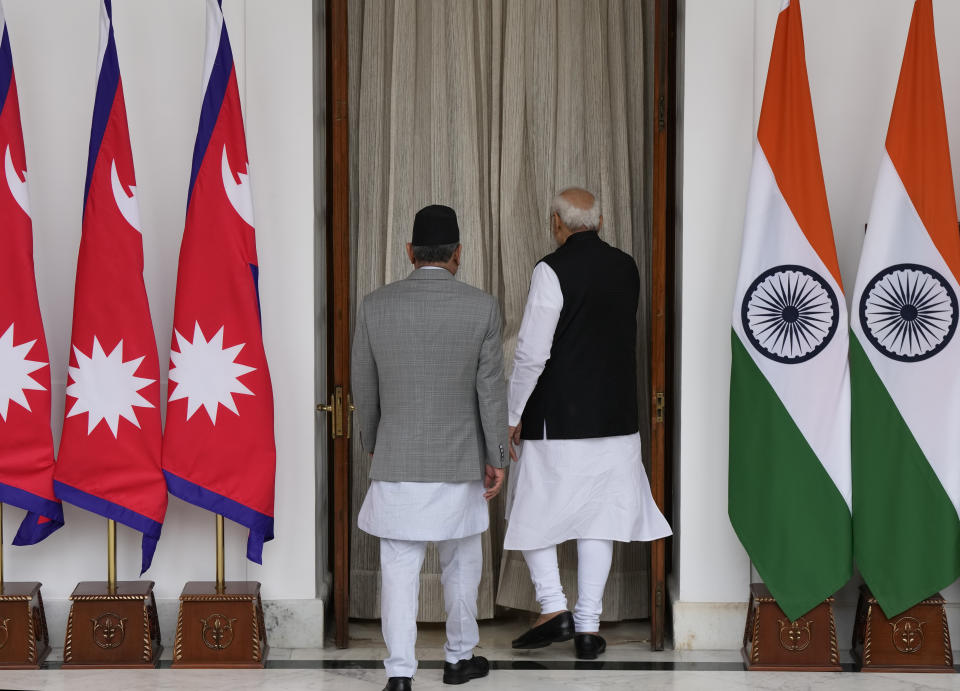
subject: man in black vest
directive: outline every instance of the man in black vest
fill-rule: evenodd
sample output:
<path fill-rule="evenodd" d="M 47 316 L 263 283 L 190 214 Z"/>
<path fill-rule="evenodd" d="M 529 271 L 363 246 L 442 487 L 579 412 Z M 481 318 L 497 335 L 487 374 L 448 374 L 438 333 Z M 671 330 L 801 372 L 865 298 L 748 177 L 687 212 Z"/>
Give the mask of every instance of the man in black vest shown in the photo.
<path fill-rule="evenodd" d="M 653 500 L 641 458 L 636 383 L 636 339 L 640 276 L 634 258 L 604 242 L 599 236 L 602 221 L 599 202 L 586 190 L 570 187 L 553 200 L 551 223 L 558 249 L 535 265 L 515 353 L 508 400 L 511 459 L 516 461 L 504 548 L 523 551 L 542 611 L 534 627 L 512 642 L 514 648 L 531 649 L 574 638 L 577 658 L 594 660 L 607 646 L 598 633 L 603 593 L 612 560 L 613 542 L 648 541 L 669 535 L 672 531 Z M 574 613 L 569 612 L 559 577 L 556 544 L 576 538 L 578 546 L 578 596 Z"/>

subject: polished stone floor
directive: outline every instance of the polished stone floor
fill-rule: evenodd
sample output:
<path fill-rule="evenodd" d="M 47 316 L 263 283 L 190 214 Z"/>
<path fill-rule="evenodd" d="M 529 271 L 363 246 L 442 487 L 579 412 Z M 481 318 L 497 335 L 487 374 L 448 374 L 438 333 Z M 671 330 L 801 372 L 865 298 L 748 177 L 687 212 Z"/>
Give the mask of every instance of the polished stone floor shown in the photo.
<path fill-rule="evenodd" d="M 747 673 L 742 670 L 738 651 L 650 651 L 648 625 L 639 621 L 603 627 L 609 651 L 597 662 L 576 662 L 570 642 L 535 651 L 512 651 L 509 641 L 524 629 L 525 619 L 483 624 L 481 632 L 482 647 L 476 651 L 493 661 L 490 677 L 470 682 L 464 689 L 507 691 L 621 689 L 732 691 L 767 688 L 775 691 L 853 689 L 880 691 L 960 688 L 959 675 L 900 675 L 844 673 L 833 674 Z M 146 671 L 102 670 L 79 671 L 59 669 L 60 650 L 51 655 L 47 669 L 34 672 L 0 671 L 0 690 L 61 691 L 146 691 L 150 690 L 201 691 L 209 689 L 291 691 L 309 690 L 378 691 L 384 684 L 382 640 L 376 622 L 356 622 L 351 624 L 351 646 L 347 649 L 271 649 L 267 669 L 261 671 L 169 670 L 170 648 L 163 652 L 161 669 Z M 422 661 L 413 687 L 419 690 L 452 688 L 442 684 L 442 626 L 422 626 L 417 653 Z M 848 656 L 840 660 L 851 670 Z"/>
<path fill-rule="evenodd" d="M 510 671 L 494 670 L 488 678 L 472 681 L 462 688 L 472 691 L 542 691 L 560 689 L 568 691 L 610 690 L 740 691 L 754 689 L 781 691 L 856 689 L 875 691 L 906 691 L 916 689 L 957 689 L 958 680 L 941 675 L 895 675 L 809 674 L 672 671 L 612 671 L 590 672 L 546 671 Z M 170 690 L 181 691 L 209 690 L 330 691 L 379 691 L 385 683 L 379 671 L 361 670 L 271 669 L 251 672 L 197 671 L 178 671 L 163 669 L 152 672 L 104 671 L 50 671 L 27 673 L 0 672 L 0 688 L 54 691 L 101 691 L 119 689 L 126 691 Z M 424 690 L 452 689 L 441 683 L 439 670 L 417 676 L 413 689 Z"/>

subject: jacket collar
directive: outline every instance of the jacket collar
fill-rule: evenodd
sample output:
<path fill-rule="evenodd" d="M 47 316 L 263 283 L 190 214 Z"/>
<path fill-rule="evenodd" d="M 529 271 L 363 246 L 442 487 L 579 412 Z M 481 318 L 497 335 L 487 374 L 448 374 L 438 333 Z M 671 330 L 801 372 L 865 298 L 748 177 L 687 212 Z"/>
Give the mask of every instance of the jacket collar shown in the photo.
<path fill-rule="evenodd" d="M 600 240 L 598 231 L 594 230 L 587 230 L 571 234 L 564 243 L 564 247 L 571 245 L 586 244 L 591 242 L 595 242 Z"/>
<path fill-rule="evenodd" d="M 420 280 L 439 280 L 452 279 L 455 277 L 449 271 L 441 267 L 431 268 L 422 267 L 411 272 L 408 277 L 409 279 Z"/>

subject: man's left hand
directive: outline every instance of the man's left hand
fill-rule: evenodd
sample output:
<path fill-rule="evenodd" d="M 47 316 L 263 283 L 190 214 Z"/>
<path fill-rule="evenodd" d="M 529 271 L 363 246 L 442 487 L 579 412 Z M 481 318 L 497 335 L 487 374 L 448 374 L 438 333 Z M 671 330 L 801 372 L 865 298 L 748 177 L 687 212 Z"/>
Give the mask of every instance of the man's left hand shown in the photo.
<path fill-rule="evenodd" d="M 509 426 L 508 429 L 509 454 L 512 461 L 515 462 L 519 461 L 518 450 L 521 442 L 520 438 L 521 430 L 521 424 L 519 423 L 515 426 Z"/>
<path fill-rule="evenodd" d="M 484 498 L 489 501 L 498 495 L 501 489 L 505 475 L 504 469 L 486 465 L 485 468 L 485 479 L 484 484 L 487 489 L 484 494 Z"/>

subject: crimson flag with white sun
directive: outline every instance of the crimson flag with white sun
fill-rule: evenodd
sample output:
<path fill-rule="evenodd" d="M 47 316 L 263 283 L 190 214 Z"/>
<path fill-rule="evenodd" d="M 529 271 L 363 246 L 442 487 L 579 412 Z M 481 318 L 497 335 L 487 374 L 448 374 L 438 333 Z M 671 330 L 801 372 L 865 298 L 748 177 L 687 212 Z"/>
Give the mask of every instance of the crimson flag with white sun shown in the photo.
<path fill-rule="evenodd" d="M 51 402 L 49 361 L 34 274 L 32 224 L 30 214 L 25 153 L 9 36 L 0 5 L 0 154 L 3 158 L 3 171 L 0 175 L 0 278 L 0 454 L 0 502 L 19 507 L 27 512 L 13 541 L 16 545 L 35 544 L 63 525 L 63 510 L 53 491 L 54 456 L 50 420 Z"/>
<path fill-rule="evenodd" d="M 159 360 L 142 272 L 144 261 L 136 182 L 109 0 L 101 3 L 101 64 L 94 106 L 77 271 L 64 425 L 54 480 L 58 498 L 143 532 L 141 572 L 150 567 L 165 515 L 168 497 L 160 466 L 161 426 L 159 403 Z"/>
<path fill-rule="evenodd" d="M 273 538 L 274 516 L 275 447 L 272 387 L 263 344 L 259 296 L 259 277 L 249 167 L 236 73 L 226 26 L 218 0 L 207 0 L 207 46 L 204 72 L 207 76 L 189 186 L 186 222 L 180 253 L 170 360 L 168 405 L 163 443 L 163 467 L 170 494 L 248 527 L 247 558 L 261 564 L 264 543 Z"/>

